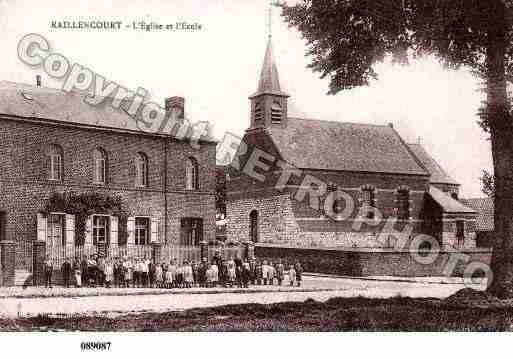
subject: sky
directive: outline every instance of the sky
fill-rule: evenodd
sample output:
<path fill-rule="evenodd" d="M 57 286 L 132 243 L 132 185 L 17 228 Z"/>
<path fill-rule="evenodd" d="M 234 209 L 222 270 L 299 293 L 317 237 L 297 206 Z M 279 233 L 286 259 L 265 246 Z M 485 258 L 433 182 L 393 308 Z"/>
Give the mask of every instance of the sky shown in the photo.
<path fill-rule="evenodd" d="M 37 33 L 48 39 L 53 50 L 111 80 L 131 89 L 143 88 L 149 91 L 151 100 L 163 104 L 165 97 L 182 96 L 186 98 L 186 113 L 192 121 L 207 121 L 214 127 L 214 135 L 220 139 L 226 131 L 242 136 L 249 123 L 249 95 L 255 92 L 266 46 L 268 30 L 268 0 L 110 0 L 73 2 L 62 0 L 0 0 L 0 80 L 35 84 L 35 76 L 41 73 L 44 86 L 60 88 L 62 83 L 49 78 L 42 70 L 30 68 L 17 58 L 17 44 L 27 33 Z M 298 112 L 310 118 L 333 121 L 384 124 L 391 123 L 407 142 L 420 142 L 453 178 L 462 184 L 460 197 L 482 197 L 480 177 L 483 169 L 492 170 L 490 143 L 478 124 L 477 110 L 484 98 L 479 80 L 463 69 L 458 71 L 446 70 L 433 58 L 421 59 L 407 66 L 393 65 L 386 61 L 375 66 L 379 78 L 369 86 L 341 92 L 336 95 L 327 95 L 328 81 L 307 69 L 306 44 L 297 31 L 287 27 L 276 8 L 272 17 L 273 44 L 282 86 L 291 96 L 289 100 Z M 203 25 L 200 31 L 148 31 L 123 28 L 115 31 L 51 29 L 51 21 L 122 21 L 124 26 L 136 22 L 171 24 L 184 21 Z"/>

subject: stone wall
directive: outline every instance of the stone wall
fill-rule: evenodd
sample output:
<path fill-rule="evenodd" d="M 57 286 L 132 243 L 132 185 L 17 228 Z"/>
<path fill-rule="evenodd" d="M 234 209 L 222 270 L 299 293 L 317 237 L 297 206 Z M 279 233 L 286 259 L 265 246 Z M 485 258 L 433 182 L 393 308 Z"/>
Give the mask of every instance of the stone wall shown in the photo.
<path fill-rule="evenodd" d="M 346 276 L 399 276 L 404 277 L 445 276 L 444 272 L 451 256 L 460 253 L 468 256 L 468 261 L 458 261 L 452 276 L 461 276 L 467 263 L 478 261 L 489 265 L 491 258 L 491 251 L 487 249 L 478 249 L 455 252 L 441 251 L 432 264 L 422 264 L 415 260 L 415 256 L 421 256 L 421 252 L 415 251 L 369 250 L 352 250 L 282 247 L 259 244 L 255 248 L 255 256 L 260 259 L 266 259 L 274 262 L 279 259 L 288 264 L 300 261 L 305 271 L 308 272 L 341 275 Z"/>

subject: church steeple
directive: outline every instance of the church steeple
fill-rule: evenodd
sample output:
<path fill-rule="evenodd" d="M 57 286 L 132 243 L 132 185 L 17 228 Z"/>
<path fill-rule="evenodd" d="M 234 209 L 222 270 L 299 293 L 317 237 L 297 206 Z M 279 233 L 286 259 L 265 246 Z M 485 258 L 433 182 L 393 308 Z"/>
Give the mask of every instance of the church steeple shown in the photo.
<path fill-rule="evenodd" d="M 251 120 L 250 129 L 266 128 L 273 125 L 282 126 L 286 126 L 287 112 L 287 102 L 288 94 L 281 90 L 278 72 L 273 51 L 272 38 L 270 34 L 268 41 L 263 64 L 260 75 L 257 91 L 250 97 L 251 103 Z"/>

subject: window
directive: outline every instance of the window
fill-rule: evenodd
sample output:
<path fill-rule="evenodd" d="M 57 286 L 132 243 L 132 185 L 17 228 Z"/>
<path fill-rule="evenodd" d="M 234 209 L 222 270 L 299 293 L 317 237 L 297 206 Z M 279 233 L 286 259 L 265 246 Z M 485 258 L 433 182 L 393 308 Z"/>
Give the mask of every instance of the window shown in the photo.
<path fill-rule="evenodd" d="M 141 187 L 147 187 L 148 185 L 148 161 L 147 156 L 143 153 L 138 153 L 136 159 L 136 186 Z"/>
<path fill-rule="evenodd" d="M 374 219 L 374 210 L 376 202 L 375 199 L 375 189 L 371 187 L 364 187 L 362 190 L 362 205 L 363 209 L 365 212 L 365 218 L 372 219 Z"/>
<path fill-rule="evenodd" d="M 463 220 L 457 220 L 456 223 L 456 237 L 458 244 L 462 244 L 464 241 L 464 224 L 465 224 Z"/>
<path fill-rule="evenodd" d="M 199 187 L 199 174 L 198 165 L 197 161 L 193 158 L 192 157 L 187 160 L 186 167 L 186 189 L 189 190 L 197 190 Z"/>
<path fill-rule="evenodd" d="M 401 189 L 397 191 L 397 215 L 398 219 L 400 219 L 405 220 L 410 218 L 410 207 L 409 194 L 409 190 L 405 189 Z"/>
<path fill-rule="evenodd" d="M 149 218 L 140 217 L 136 217 L 135 220 L 135 244 L 138 245 L 145 245 L 149 244 L 149 235 L 150 231 L 149 226 Z"/>
<path fill-rule="evenodd" d="M 57 145 L 52 145 L 49 151 L 48 157 L 49 161 L 48 166 L 49 174 L 48 179 L 55 181 L 61 181 L 63 176 L 62 177 L 63 167 L 63 152 L 61 147 Z"/>
<path fill-rule="evenodd" d="M 93 218 L 93 244 L 96 245 L 100 244 L 104 244 L 109 245 L 109 216 L 94 215 Z"/>
<path fill-rule="evenodd" d="M 65 246 L 65 241 L 64 222 L 65 216 L 60 214 L 50 214 L 48 218 L 48 243 L 52 246 Z"/>
<path fill-rule="evenodd" d="M 273 102 L 272 106 L 271 107 L 271 121 L 274 123 L 280 123 L 282 119 L 282 113 L 283 113 L 281 104 L 277 102 Z"/>
<path fill-rule="evenodd" d="M 181 245 L 188 246 L 199 246 L 203 239 L 203 220 L 198 218 L 183 218 L 181 221 L 181 232 L 180 237 L 181 241 Z"/>
<path fill-rule="evenodd" d="M 258 242 L 258 235 L 259 237 L 258 228 L 258 213 L 256 210 L 252 210 L 250 214 L 250 238 L 251 242 L 256 243 Z"/>
<path fill-rule="evenodd" d="M 106 153 L 103 149 L 97 148 L 94 153 L 94 179 L 95 183 L 100 184 L 105 184 L 107 176 L 107 157 Z"/>

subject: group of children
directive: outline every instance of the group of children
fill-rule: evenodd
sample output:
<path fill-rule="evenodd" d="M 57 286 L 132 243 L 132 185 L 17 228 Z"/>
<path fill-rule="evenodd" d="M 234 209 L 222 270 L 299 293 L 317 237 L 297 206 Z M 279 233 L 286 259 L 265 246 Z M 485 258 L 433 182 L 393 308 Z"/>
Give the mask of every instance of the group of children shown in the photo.
<path fill-rule="evenodd" d="M 64 286 L 68 287 L 73 280 L 76 287 L 86 286 L 171 288 L 214 287 L 219 286 L 230 287 L 237 286 L 245 289 L 250 285 L 281 285 L 287 283 L 292 286 L 301 286 L 303 269 L 300 263 L 290 264 L 285 264 L 280 260 L 274 263 L 265 260 L 261 261 L 254 258 L 241 260 L 239 257 L 226 259 L 222 258 L 220 254 L 216 253 L 210 262 L 204 257 L 200 262 L 188 261 L 179 262 L 175 258 L 167 263 L 155 263 L 148 258 L 123 258 L 107 259 L 96 256 L 84 257 L 79 263 L 76 259 L 72 264 L 66 259 L 61 268 Z"/>

